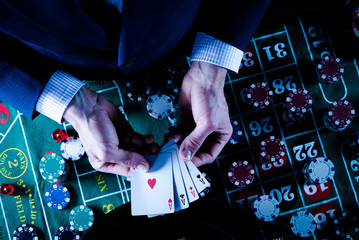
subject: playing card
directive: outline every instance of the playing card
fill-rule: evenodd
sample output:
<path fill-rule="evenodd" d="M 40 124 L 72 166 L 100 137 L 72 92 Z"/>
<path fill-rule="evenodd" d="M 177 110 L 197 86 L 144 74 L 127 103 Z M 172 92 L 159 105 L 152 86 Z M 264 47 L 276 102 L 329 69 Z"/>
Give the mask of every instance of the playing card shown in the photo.
<path fill-rule="evenodd" d="M 198 193 L 193 182 L 191 177 L 186 166 L 185 162 L 180 158 L 177 143 L 176 145 L 174 141 L 171 144 L 171 141 L 167 143 L 165 147 L 161 149 L 161 152 L 169 152 L 173 153 L 172 156 L 176 159 L 172 161 L 177 160 L 184 185 L 187 195 L 189 203 L 194 201 L 198 199 L 199 198 Z M 194 166 L 193 164 L 194 168 L 197 168 Z"/>
<path fill-rule="evenodd" d="M 190 203 L 198 199 L 199 198 L 198 193 L 195 187 L 191 177 L 186 166 L 185 162 L 180 158 L 178 148 L 176 147 L 175 149 L 179 164 L 182 176 L 183 182 L 184 182 L 188 198 L 188 199 Z"/>
<path fill-rule="evenodd" d="M 179 160 L 176 154 L 175 150 L 172 155 L 173 177 L 174 175 L 174 189 L 175 211 L 178 211 L 189 207 L 189 204 L 187 194 L 185 187 L 184 182 L 182 178 L 182 174 L 180 169 Z"/>
<path fill-rule="evenodd" d="M 174 213 L 174 196 L 172 164 L 171 153 L 160 153 L 155 155 L 148 155 L 144 156 L 151 166 L 148 172 L 144 173 L 131 168 L 131 211 L 132 215 L 149 215 L 170 213 Z"/>
<path fill-rule="evenodd" d="M 174 140 L 170 140 L 170 141 L 166 143 L 166 144 L 162 146 L 160 152 L 165 152 L 172 147 L 176 145 L 177 146 L 175 141 Z"/>
<path fill-rule="evenodd" d="M 198 193 L 202 192 L 205 189 L 210 186 L 210 183 L 208 181 L 202 174 L 198 169 L 193 163 L 194 162 L 188 161 L 190 162 L 186 162 L 186 165 L 190 175 Z"/>

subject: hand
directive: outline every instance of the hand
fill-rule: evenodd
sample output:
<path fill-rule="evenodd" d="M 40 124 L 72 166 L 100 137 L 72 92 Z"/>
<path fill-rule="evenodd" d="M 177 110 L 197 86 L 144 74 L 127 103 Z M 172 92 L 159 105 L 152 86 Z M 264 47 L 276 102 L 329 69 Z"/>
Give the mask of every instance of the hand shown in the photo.
<path fill-rule="evenodd" d="M 94 92 L 83 86 L 72 100 L 64 113 L 63 118 L 73 125 L 79 135 L 80 139 L 84 146 L 90 162 L 93 168 L 99 171 L 127 176 L 129 176 L 130 166 L 145 172 L 149 170 L 149 165 L 142 155 L 136 152 L 141 150 L 145 154 L 152 153 L 158 150 L 158 145 L 154 143 L 154 138 L 150 135 L 144 136 L 135 132 L 117 107 L 106 99 L 100 94 Z"/>
<path fill-rule="evenodd" d="M 182 140 L 179 151 L 182 158 L 186 161 L 192 160 L 197 167 L 214 161 L 230 138 L 233 130 L 230 122 L 228 108 L 224 94 L 224 83 L 227 71 L 226 69 L 207 63 L 194 61 L 183 79 L 182 86 L 179 98 L 180 112 L 180 121 L 175 131 L 169 138 L 178 142 Z M 186 138 L 187 131 L 191 131 L 187 137 Z"/>

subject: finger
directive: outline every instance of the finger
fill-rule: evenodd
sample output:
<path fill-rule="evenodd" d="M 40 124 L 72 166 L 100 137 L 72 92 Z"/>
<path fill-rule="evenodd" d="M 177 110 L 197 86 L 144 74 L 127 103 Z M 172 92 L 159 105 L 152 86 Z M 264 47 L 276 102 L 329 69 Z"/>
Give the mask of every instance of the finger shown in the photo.
<path fill-rule="evenodd" d="M 167 141 L 173 140 L 177 143 L 183 140 L 188 133 L 189 129 L 193 129 L 195 126 L 193 119 L 184 115 L 181 115 L 181 118 L 178 124 L 171 134 L 167 137 Z"/>
<path fill-rule="evenodd" d="M 209 134 L 213 132 L 213 129 L 203 124 L 204 125 L 198 125 L 183 141 L 180 147 L 180 155 L 183 160 L 188 161 L 192 160 L 193 157 L 202 145 L 207 137 L 209 136 Z"/>
<path fill-rule="evenodd" d="M 180 123 L 179 123 L 175 129 L 173 131 L 166 139 L 166 142 L 173 140 L 177 143 L 181 141 L 186 135 L 188 131 L 188 129 L 184 124 Z"/>
<path fill-rule="evenodd" d="M 122 165 L 121 164 L 111 163 L 103 163 L 100 168 L 96 170 L 103 172 L 108 173 L 125 176 L 128 177 L 130 176 L 130 168 Z"/>
<path fill-rule="evenodd" d="M 147 154 L 156 152 L 160 149 L 159 148 L 158 144 L 154 142 L 154 138 L 153 135 L 142 135 L 136 132 L 132 131 L 130 134 L 130 141 L 128 144 L 133 147 L 136 151 L 141 152 Z"/>
<path fill-rule="evenodd" d="M 108 163 L 120 164 L 121 165 L 127 167 L 132 167 L 137 169 L 143 172 L 147 172 L 149 169 L 149 164 L 143 156 L 135 152 L 128 151 L 120 148 L 114 147 L 108 146 L 105 151 L 103 151 L 96 155 L 96 156 L 92 162 L 90 161 L 93 166 L 96 170 L 101 168 L 103 164 Z"/>

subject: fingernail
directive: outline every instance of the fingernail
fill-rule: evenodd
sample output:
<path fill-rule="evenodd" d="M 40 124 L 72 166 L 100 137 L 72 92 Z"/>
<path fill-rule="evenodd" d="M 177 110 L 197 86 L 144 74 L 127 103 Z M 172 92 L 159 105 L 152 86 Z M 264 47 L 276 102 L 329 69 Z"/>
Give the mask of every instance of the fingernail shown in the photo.
<path fill-rule="evenodd" d="M 189 161 L 191 160 L 191 151 L 186 149 L 184 149 L 183 152 L 183 154 L 186 160 Z"/>
<path fill-rule="evenodd" d="M 137 169 L 142 172 L 146 172 L 147 171 L 147 167 L 143 164 L 138 164 L 136 168 Z"/>

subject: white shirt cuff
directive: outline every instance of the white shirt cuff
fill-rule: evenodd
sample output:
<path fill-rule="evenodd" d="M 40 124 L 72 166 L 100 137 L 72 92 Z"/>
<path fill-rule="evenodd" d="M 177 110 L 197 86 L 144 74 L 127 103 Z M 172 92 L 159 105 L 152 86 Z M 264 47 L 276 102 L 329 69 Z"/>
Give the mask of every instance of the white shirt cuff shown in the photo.
<path fill-rule="evenodd" d="M 71 75 L 65 72 L 61 71 L 56 71 L 51 77 L 41 94 L 37 102 L 36 107 L 36 111 L 44 115 L 61 124 L 63 121 L 62 117 L 65 110 L 72 99 L 84 84 L 83 82 Z"/>
<path fill-rule="evenodd" d="M 233 46 L 215 38 L 199 31 L 196 36 L 191 56 L 190 61 L 201 61 L 206 62 L 225 68 L 234 72 L 238 73 L 241 62 L 243 55 L 243 51 Z"/>

